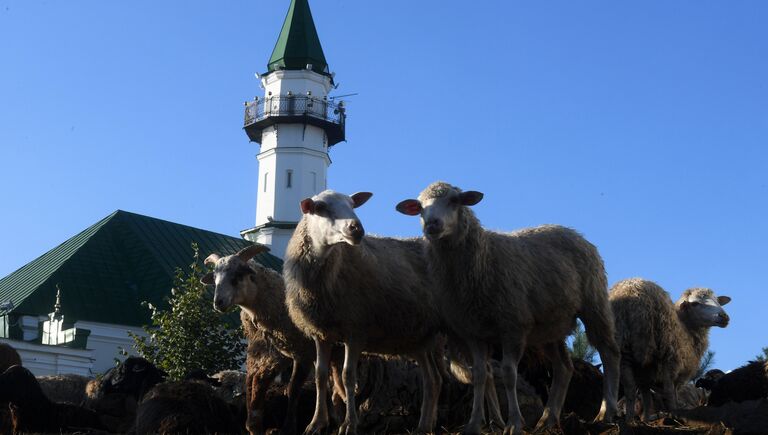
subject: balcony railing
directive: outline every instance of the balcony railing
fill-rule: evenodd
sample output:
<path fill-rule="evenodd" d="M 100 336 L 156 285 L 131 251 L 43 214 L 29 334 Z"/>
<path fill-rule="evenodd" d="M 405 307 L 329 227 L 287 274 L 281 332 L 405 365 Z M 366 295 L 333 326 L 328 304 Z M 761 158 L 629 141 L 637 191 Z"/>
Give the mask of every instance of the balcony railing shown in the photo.
<path fill-rule="evenodd" d="M 336 104 L 328 100 L 305 96 L 273 96 L 262 99 L 246 102 L 245 119 L 243 124 L 247 127 L 252 124 L 270 117 L 310 117 L 343 126 L 345 122 L 345 108 L 342 103 Z"/>

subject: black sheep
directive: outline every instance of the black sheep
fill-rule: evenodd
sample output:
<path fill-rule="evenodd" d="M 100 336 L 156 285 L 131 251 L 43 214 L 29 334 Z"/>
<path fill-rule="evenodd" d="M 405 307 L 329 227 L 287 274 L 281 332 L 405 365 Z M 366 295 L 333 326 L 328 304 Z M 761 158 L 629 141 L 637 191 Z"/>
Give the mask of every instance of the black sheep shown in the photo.
<path fill-rule="evenodd" d="M 20 356 L 16 350 L 11 346 L 4 343 L 0 343 L 0 373 L 2 373 L 8 368 L 14 365 L 20 365 L 22 364 Z"/>
<path fill-rule="evenodd" d="M 138 401 L 155 385 L 164 381 L 168 374 L 144 358 L 132 356 L 128 358 L 116 367 L 108 371 L 102 379 L 100 389 L 102 394 L 119 393 L 131 395 Z"/>
<path fill-rule="evenodd" d="M 706 390 L 711 391 L 714 386 L 719 379 L 726 374 L 721 370 L 717 369 L 713 369 L 708 371 L 700 378 L 694 383 L 697 388 L 702 388 Z"/>
<path fill-rule="evenodd" d="M 77 428 L 104 429 L 97 414 L 92 411 L 73 404 L 52 402 L 46 397 L 34 375 L 26 368 L 19 366 L 11 366 L 0 377 L 0 403 L 6 403 L 10 405 L 13 433 L 26 432 L 54 433 L 67 432 Z"/>
<path fill-rule="evenodd" d="M 739 402 L 764 398 L 768 398 L 768 362 L 764 361 L 751 361 L 749 363 L 726 374 L 721 377 L 712 385 L 711 392 L 708 402 L 708 406 L 720 406 L 730 401 Z"/>

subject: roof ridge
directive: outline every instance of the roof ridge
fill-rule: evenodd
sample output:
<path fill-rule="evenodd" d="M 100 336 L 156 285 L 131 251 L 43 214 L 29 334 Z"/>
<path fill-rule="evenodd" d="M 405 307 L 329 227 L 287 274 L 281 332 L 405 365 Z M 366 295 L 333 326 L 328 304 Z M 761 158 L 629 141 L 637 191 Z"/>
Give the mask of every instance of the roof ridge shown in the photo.
<path fill-rule="evenodd" d="M 157 221 L 190 229 L 197 231 L 201 231 L 218 235 L 235 238 L 239 238 L 237 236 L 233 236 L 228 234 L 221 233 L 214 231 L 196 227 L 189 225 L 176 222 L 165 219 L 155 217 L 134 212 L 123 210 L 117 210 L 115 214 L 119 212 L 123 214 L 136 216 L 141 218 L 153 221 Z"/>
<path fill-rule="evenodd" d="M 185 269 L 192 261 L 191 241 L 198 242 L 201 258 L 214 251 L 228 256 L 253 243 L 241 238 L 122 210 L 117 210 L 6 277 L 0 280 L 0 300 L 12 299 L 16 306 L 16 314 L 44 315 L 52 310 L 55 293 L 54 284 L 61 282 L 66 292 L 65 313 L 69 321 L 85 320 L 127 325 L 140 326 L 148 321 L 148 311 L 137 303 L 144 300 L 160 306 L 171 291 L 176 266 Z M 282 260 L 267 253 L 262 253 L 257 257 L 259 262 L 278 271 L 282 269 Z"/>
<path fill-rule="evenodd" d="M 46 282 L 55 271 L 63 265 L 96 234 L 108 222 L 117 215 L 117 210 L 52 248 L 47 251 L 3 278 L 0 278 L 0 292 L 5 287 L 10 287 L 23 279 L 28 285 L 30 280 L 34 278 L 36 287 Z M 28 277 L 22 276 L 23 272 L 33 268 L 41 263 L 48 262 L 41 273 Z M 18 304 L 20 299 L 9 298 Z M 9 291 L 9 296 L 20 296 Z M 21 298 L 28 296 L 28 294 Z"/>

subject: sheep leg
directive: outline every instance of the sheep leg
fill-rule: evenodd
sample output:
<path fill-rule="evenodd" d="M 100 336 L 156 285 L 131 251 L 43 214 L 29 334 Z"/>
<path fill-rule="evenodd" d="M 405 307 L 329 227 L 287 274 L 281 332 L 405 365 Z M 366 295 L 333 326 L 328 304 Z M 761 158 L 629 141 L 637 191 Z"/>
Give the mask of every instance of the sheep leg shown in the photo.
<path fill-rule="evenodd" d="M 626 410 L 625 415 L 625 421 L 630 422 L 635 418 L 635 410 L 637 387 L 631 365 L 630 364 L 622 362 L 621 369 L 621 383 L 624 389 Z M 644 393 L 643 398 L 643 404 L 644 408 L 651 404 L 646 402 L 646 398 Z M 647 401 L 650 402 L 650 397 L 648 397 Z"/>
<path fill-rule="evenodd" d="M 518 374 L 518 365 L 523 353 L 525 346 L 524 340 L 520 338 L 512 338 L 506 340 L 503 344 L 502 370 L 508 402 L 508 419 L 503 435 L 522 434 L 524 422 L 519 406 L 516 387 Z"/>
<path fill-rule="evenodd" d="M 548 400 L 542 416 L 536 426 L 536 429 L 558 425 L 561 410 L 565 399 L 572 374 L 574 369 L 564 341 L 545 344 L 542 348 L 552 365 L 553 375 Z"/>
<path fill-rule="evenodd" d="M 600 410 L 594 421 L 612 422 L 617 412 L 618 391 L 621 373 L 621 363 L 620 352 L 615 337 L 615 327 L 611 309 L 607 299 L 601 301 L 595 300 L 590 304 L 586 304 L 580 317 L 584 325 L 588 340 L 597 350 L 603 365 L 604 372 L 603 389 L 603 399 Z M 595 282 L 595 288 L 596 294 L 605 295 L 605 282 Z"/>
<path fill-rule="evenodd" d="M 472 411 L 470 419 L 463 432 L 465 435 L 472 434 L 480 434 L 482 426 L 485 420 L 484 409 L 484 400 L 487 372 L 486 368 L 487 360 L 487 344 L 476 341 L 466 341 L 472 357 L 473 362 L 472 367 L 473 401 Z"/>
<path fill-rule="evenodd" d="M 422 370 L 422 400 L 420 414 L 420 418 L 417 431 L 421 433 L 430 433 L 436 424 L 437 416 L 437 407 L 442 381 L 434 355 L 430 352 L 424 352 L 413 356 Z"/>
<path fill-rule="evenodd" d="M 326 400 L 328 392 L 328 382 L 329 362 L 331 354 L 332 344 L 315 337 L 316 348 L 317 354 L 315 366 L 316 396 L 316 401 L 315 412 L 312 420 L 305 430 L 303 435 L 312 435 L 321 433 L 329 424 L 328 409 Z"/>
<path fill-rule="evenodd" d="M 342 375 L 346 398 L 346 417 L 339 429 L 338 435 L 356 435 L 358 420 L 355 397 L 355 390 L 357 383 L 357 366 L 362 347 L 360 343 L 356 341 L 349 341 L 345 343 L 345 357 Z"/>
<path fill-rule="evenodd" d="M 677 409 L 677 392 L 674 383 L 670 374 L 666 372 L 663 378 L 663 399 L 665 411 L 673 411 Z"/>
<path fill-rule="evenodd" d="M 642 399 L 643 421 L 650 422 L 653 418 L 652 412 L 653 408 L 653 397 L 650 388 L 644 387 L 640 389 L 641 391 Z"/>
<path fill-rule="evenodd" d="M 307 378 L 310 372 L 311 363 L 306 361 L 294 360 L 291 377 L 287 389 L 287 395 L 289 402 L 287 414 L 280 433 L 286 435 L 292 435 L 296 433 L 296 423 L 297 417 L 299 396 L 301 391 L 301 387 Z"/>
<path fill-rule="evenodd" d="M 486 382 L 486 402 L 491 423 L 499 428 L 503 428 L 505 425 L 504 420 L 501 414 L 497 391 L 496 390 L 492 367 L 489 361 L 487 365 L 487 370 L 488 376 Z"/>
<path fill-rule="evenodd" d="M 334 350 L 331 359 L 330 368 L 331 372 L 330 373 L 333 385 L 332 390 L 332 397 L 331 402 L 333 409 L 333 417 L 336 422 L 340 422 L 342 419 L 345 412 L 346 395 L 342 381 L 343 355 L 336 355 L 336 350 Z"/>

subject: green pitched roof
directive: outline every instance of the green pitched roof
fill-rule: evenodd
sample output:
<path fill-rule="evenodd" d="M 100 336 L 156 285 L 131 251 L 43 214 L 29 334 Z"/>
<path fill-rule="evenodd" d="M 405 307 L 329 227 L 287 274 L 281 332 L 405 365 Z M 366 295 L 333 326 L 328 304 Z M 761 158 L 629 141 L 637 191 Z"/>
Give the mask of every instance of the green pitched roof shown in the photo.
<path fill-rule="evenodd" d="M 292 0 L 279 37 L 268 63 L 269 73 L 278 69 L 299 70 L 305 69 L 307 64 L 312 64 L 312 70 L 318 73 L 328 74 L 328 65 L 324 55 L 307 0 Z"/>
<path fill-rule="evenodd" d="M 118 210 L 4 278 L 0 279 L 0 301 L 12 300 L 16 306 L 12 313 L 30 315 L 44 315 L 52 311 L 55 302 L 56 284 L 60 284 L 62 291 L 62 311 L 68 322 L 83 320 L 137 326 L 150 323 L 149 311 L 139 303 L 145 300 L 161 307 L 167 306 L 164 300 L 170 294 L 176 267 L 186 268 L 193 259 L 192 241 L 197 243 L 202 258 L 213 252 L 228 255 L 252 244 L 242 239 L 128 212 Z M 270 254 L 262 252 L 255 260 L 278 271 L 282 270 L 282 260 Z"/>

